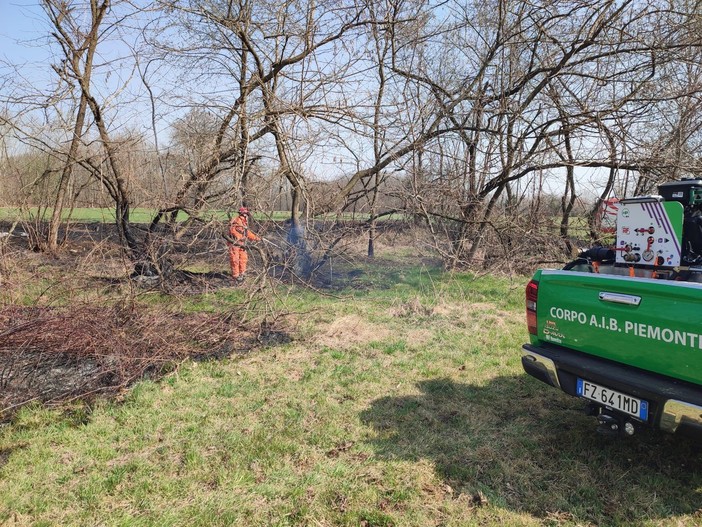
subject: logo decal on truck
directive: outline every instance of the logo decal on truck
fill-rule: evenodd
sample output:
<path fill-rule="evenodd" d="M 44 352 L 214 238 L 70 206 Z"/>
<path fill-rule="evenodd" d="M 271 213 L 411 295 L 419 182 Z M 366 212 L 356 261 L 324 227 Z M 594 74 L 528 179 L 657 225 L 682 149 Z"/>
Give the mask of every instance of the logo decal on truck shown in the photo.
<path fill-rule="evenodd" d="M 545 324 L 543 329 L 543 333 L 546 339 L 553 342 L 558 343 L 562 343 L 562 339 L 566 337 L 560 332 L 556 322 L 551 320 L 547 320 Z"/>

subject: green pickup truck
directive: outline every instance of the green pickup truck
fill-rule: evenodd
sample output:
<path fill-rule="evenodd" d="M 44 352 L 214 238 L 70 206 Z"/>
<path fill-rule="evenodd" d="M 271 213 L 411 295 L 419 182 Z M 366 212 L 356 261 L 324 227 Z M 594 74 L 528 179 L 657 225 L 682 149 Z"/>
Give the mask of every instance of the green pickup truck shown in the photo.
<path fill-rule="evenodd" d="M 659 186 L 659 195 L 633 198 L 619 202 L 616 245 L 609 249 L 591 249 L 561 270 L 538 270 L 526 288 L 526 313 L 530 342 L 523 346 L 522 365 L 528 374 L 571 395 L 585 399 L 587 412 L 597 417 L 600 431 L 611 434 L 633 435 L 642 425 L 668 431 L 702 435 L 702 271 L 702 180 L 684 180 Z"/>

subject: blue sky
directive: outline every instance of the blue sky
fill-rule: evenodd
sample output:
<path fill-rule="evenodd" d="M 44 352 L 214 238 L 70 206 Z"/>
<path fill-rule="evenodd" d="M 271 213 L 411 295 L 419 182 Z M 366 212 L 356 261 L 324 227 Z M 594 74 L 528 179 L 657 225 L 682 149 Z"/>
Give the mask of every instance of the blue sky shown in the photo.
<path fill-rule="evenodd" d="M 50 25 L 40 4 L 40 0 L 0 0 L 0 94 L 3 90 L 8 94 L 16 91 L 22 95 L 34 93 L 38 95 L 50 93 L 57 82 L 57 77 L 50 65 L 59 63 L 60 57 L 56 56 L 57 45 L 50 35 Z M 98 97 L 113 93 L 125 83 L 132 73 L 128 63 L 124 72 L 119 62 L 112 62 L 110 66 L 101 68 L 93 73 L 93 90 Z M 97 63 L 116 59 L 120 53 L 128 56 L 128 52 L 118 41 L 112 40 L 101 44 L 97 56 Z M 125 122 L 143 125 L 144 108 L 134 104 L 134 110 L 123 117 Z M 132 84 L 139 88 L 138 81 L 132 79 Z"/>
<path fill-rule="evenodd" d="M 42 18 L 42 10 L 36 0 L 0 0 L 0 58 L 11 63 L 19 64 L 30 61 L 41 60 L 47 56 L 46 48 L 40 47 L 36 39 L 46 35 Z"/>

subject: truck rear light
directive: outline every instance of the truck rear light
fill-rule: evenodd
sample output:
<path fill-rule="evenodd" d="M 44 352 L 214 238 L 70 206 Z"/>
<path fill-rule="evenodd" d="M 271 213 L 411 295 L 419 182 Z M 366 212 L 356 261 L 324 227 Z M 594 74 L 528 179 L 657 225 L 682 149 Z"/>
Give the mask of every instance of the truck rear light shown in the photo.
<path fill-rule="evenodd" d="M 538 282 L 533 280 L 532 280 L 527 284 L 525 293 L 526 295 L 526 315 L 528 330 L 530 334 L 537 335 L 537 308 L 538 286 Z"/>

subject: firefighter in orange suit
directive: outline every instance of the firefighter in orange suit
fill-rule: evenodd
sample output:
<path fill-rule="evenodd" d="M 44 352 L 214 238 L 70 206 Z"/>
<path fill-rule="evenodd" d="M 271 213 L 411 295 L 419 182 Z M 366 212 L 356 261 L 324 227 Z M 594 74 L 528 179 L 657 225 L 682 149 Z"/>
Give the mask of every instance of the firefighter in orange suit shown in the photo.
<path fill-rule="evenodd" d="M 232 277 L 238 282 L 242 282 L 246 271 L 248 258 L 246 250 L 246 243 L 248 240 L 253 241 L 258 241 L 262 238 L 249 230 L 248 225 L 249 210 L 245 207 L 241 207 L 238 212 L 238 216 L 232 218 L 229 224 L 229 233 L 234 242 L 228 242 L 229 250 L 229 255 Z"/>

